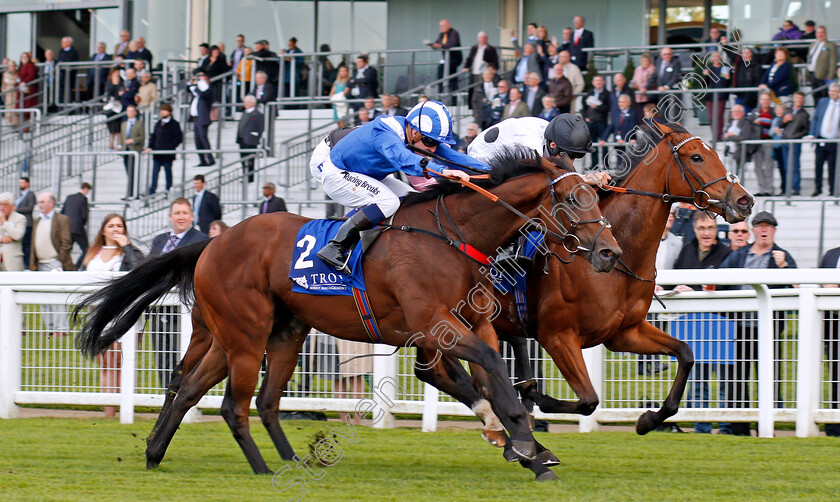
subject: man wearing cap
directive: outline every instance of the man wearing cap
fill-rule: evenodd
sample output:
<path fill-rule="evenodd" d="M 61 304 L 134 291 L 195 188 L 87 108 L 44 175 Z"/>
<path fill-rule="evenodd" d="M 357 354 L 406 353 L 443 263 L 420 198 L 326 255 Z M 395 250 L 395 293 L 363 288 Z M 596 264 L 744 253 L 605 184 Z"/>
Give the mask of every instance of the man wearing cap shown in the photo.
<path fill-rule="evenodd" d="M 772 214 L 766 211 L 761 211 L 754 216 L 751 223 L 754 240 L 752 244 L 748 244 L 733 252 L 721 263 L 720 268 L 778 269 L 783 268 L 797 268 L 796 262 L 789 252 L 778 246 L 774 240 L 778 222 Z M 752 362 L 757 361 L 757 317 L 754 311 L 737 315 L 736 346 L 736 364 L 731 404 L 735 407 L 748 407 L 750 402 L 749 385 Z M 750 435 L 748 423 L 736 423 L 731 426 L 732 433 L 738 435 Z M 783 331 L 785 326 L 783 312 L 776 312 L 774 316 L 776 333 Z M 776 389 L 775 399 L 777 407 L 782 407 L 780 385 Z M 751 285 L 721 287 L 717 289 L 734 289 L 753 290 Z M 775 380 L 779 380 L 780 366 L 777 361 L 774 368 Z M 781 348 L 777 343 L 774 349 L 776 356 L 780 355 Z M 780 288 L 785 286 L 771 286 L 769 288 Z"/>
<path fill-rule="evenodd" d="M 148 144 L 147 153 L 157 150 L 175 150 L 182 142 L 183 136 L 180 124 L 172 116 L 172 105 L 165 103 L 160 106 L 160 118 L 155 125 Z M 166 180 L 166 190 L 169 191 L 173 185 L 172 164 L 176 157 L 175 154 L 153 154 L 152 178 L 148 193 L 153 195 L 157 190 L 159 170 L 163 167 Z"/>
<path fill-rule="evenodd" d="M 332 148 L 319 164 L 311 167 L 313 175 L 332 199 L 346 206 L 359 209 L 340 228 L 336 236 L 317 253 L 319 257 L 342 273 L 350 274 L 344 254 L 358 242 L 360 233 L 383 221 L 397 211 L 401 198 L 413 190 L 410 186 L 391 175 L 401 170 L 409 176 L 423 177 L 425 169 L 467 180 L 468 176 L 464 171 L 451 169 L 435 161 L 421 162 L 424 158 L 409 150 L 408 145 L 434 153 L 441 157 L 478 170 L 489 170 L 489 166 L 451 148 L 456 142 L 452 136 L 452 119 L 445 105 L 436 101 L 426 101 L 415 106 L 406 117 L 393 117 L 382 115 L 370 122 L 353 130 Z"/>
<path fill-rule="evenodd" d="M 198 59 L 198 63 L 197 68 L 193 70 L 193 74 L 197 74 L 206 71 L 208 62 L 209 62 L 210 46 L 208 43 L 203 43 L 199 45 L 199 51 L 200 55 Z"/>

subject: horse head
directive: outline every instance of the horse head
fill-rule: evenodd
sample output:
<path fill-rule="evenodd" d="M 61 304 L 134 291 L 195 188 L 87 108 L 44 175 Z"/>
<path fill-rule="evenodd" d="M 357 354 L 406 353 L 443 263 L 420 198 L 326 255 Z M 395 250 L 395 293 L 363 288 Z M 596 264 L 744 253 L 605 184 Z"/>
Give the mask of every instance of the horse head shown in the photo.
<path fill-rule="evenodd" d="M 571 159 L 566 156 L 548 158 L 540 157 L 536 159 L 549 177 L 549 194 L 539 208 L 541 222 L 546 225 L 546 240 L 561 245 L 571 255 L 582 251 L 597 272 L 610 272 L 617 264 L 622 252 L 612 233 L 610 224 L 602 214 L 598 204 L 599 200 L 597 193 L 575 170 Z"/>
<path fill-rule="evenodd" d="M 727 222 L 734 223 L 745 220 L 750 214 L 755 201 L 753 196 L 741 185 L 740 180 L 734 173 L 729 172 L 716 151 L 698 137 L 691 134 L 678 124 L 665 125 L 654 122 L 646 122 L 644 129 L 648 135 L 659 136 L 657 147 L 646 155 L 644 162 L 649 163 L 654 159 L 659 158 L 661 162 L 668 162 L 663 200 L 688 202 L 701 209 L 723 216 Z"/>

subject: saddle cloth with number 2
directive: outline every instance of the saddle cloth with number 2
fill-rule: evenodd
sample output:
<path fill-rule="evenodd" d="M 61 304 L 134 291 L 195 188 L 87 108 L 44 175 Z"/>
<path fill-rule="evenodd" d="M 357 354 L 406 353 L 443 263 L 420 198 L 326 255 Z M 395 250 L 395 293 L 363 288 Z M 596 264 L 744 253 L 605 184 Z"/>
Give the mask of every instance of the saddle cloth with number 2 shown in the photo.
<path fill-rule="evenodd" d="M 362 251 L 361 242 L 352 249 L 349 265 L 352 272 L 352 276 L 347 276 L 335 270 L 332 266 L 325 263 L 317 256 L 317 252 L 335 236 L 343 221 L 318 219 L 308 222 L 297 233 L 289 277 L 294 283 L 291 291 L 299 293 L 318 295 L 336 295 L 353 296 L 352 287 L 366 292 L 366 288 L 361 265 Z"/>

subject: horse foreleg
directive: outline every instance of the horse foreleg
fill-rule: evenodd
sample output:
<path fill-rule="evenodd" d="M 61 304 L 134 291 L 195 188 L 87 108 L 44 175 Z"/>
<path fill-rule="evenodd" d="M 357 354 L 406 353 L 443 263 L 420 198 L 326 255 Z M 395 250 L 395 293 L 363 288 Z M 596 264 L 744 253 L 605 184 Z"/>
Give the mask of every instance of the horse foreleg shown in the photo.
<path fill-rule="evenodd" d="M 296 367 L 298 357 L 305 339 L 311 327 L 295 318 L 288 327 L 279 332 L 275 331 L 269 338 L 267 349 L 267 363 L 266 370 L 261 387 L 256 400 L 256 404 L 261 420 L 283 460 L 292 460 L 295 454 L 281 427 L 279 419 L 279 404 L 284 390 Z"/>
<path fill-rule="evenodd" d="M 599 399 L 588 374 L 581 348 L 577 341 L 577 337 L 570 334 L 558 335 L 552 332 L 551 336 L 540 336 L 540 343 L 548 353 L 570 386 L 579 397 L 579 401 L 563 401 L 555 399 L 538 392 L 535 387 L 531 389 L 530 395 L 543 412 L 550 413 L 570 413 L 586 415 L 592 414 L 599 403 Z"/>
<path fill-rule="evenodd" d="M 638 434 L 643 435 L 658 427 L 668 418 L 676 414 L 691 370 L 694 363 L 693 353 L 687 344 L 671 336 L 647 322 L 644 321 L 621 333 L 605 346 L 610 350 L 616 352 L 630 352 L 639 354 L 668 355 L 678 359 L 678 369 L 676 377 L 666 398 L 658 411 L 647 411 L 638 419 L 636 429 Z"/>
<path fill-rule="evenodd" d="M 514 388 L 519 391 L 521 400 L 529 414 L 533 417 L 533 409 L 535 401 L 531 396 L 533 391 L 537 391 L 537 384 L 532 370 L 530 357 L 527 346 L 527 339 L 516 336 L 509 337 L 500 337 L 511 346 L 514 357 L 514 363 L 515 381 Z"/>
<path fill-rule="evenodd" d="M 482 421 L 484 425 L 482 435 L 485 440 L 496 447 L 504 447 L 506 443 L 504 429 L 500 420 L 493 412 L 490 403 L 479 395 L 469 375 L 458 360 L 443 354 L 434 366 L 429 367 L 435 356 L 435 352 L 417 348 L 417 363 L 415 367 L 415 375 L 421 380 L 452 396 L 470 408 Z"/>
<path fill-rule="evenodd" d="M 199 401 L 202 396 L 211 388 L 224 379 L 227 374 L 227 366 L 224 352 L 218 344 L 213 343 L 211 348 L 196 367 L 186 376 L 179 392 L 166 415 L 162 415 L 160 426 L 146 448 L 147 470 L 159 465 L 164 456 L 166 451 L 186 412 Z"/>

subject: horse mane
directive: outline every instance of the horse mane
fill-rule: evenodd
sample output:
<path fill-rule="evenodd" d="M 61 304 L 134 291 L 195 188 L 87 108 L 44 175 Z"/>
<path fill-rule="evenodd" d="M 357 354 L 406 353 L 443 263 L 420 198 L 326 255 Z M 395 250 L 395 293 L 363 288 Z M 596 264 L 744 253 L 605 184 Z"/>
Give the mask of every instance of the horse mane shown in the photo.
<path fill-rule="evenodd" d="M 487 163 L 492 169 L 486 173 L 491 177 L 485 180 L 472 180 L 475 184 L 484 188 L 492 188 L 512 179 L 525 175 L 542 172 L 541 157 L 536 150 L 521 145 L 509 145 L 501 148 Z M 440 196 L 473 191 L 456 182 L 438 178 L 438 182 L 424 192 L 412 192 L 402 199 L 402 206 L 405 207 L 436 199 Z M 557 167 L 565 168 L 561 164 Z"/>
<path fill-rule="evenodd" d="M 657 145 L 673 135 L 678 134 L 690 134 L 683 125 L 675 122 L 653 121 L 645 119 L 638 126 L 639 134 L 652 138 L 657 139 L 655 143 Z M 630 168 L 621 176 L 612 175 L 615 186 L 622 186 L 630 176 L 643 162 L 643 160 L 649 156 L 650 151 L 646 150 L 639 154 L 632 148 L 628 148 L 624 151 L 631 161 Z M 599 197 L 603 200 L 615 192 L 603 190 L 599 190 Z M 668 132 L 664 132 L 658 125 L 662 125 L 672 130 Z"/>

